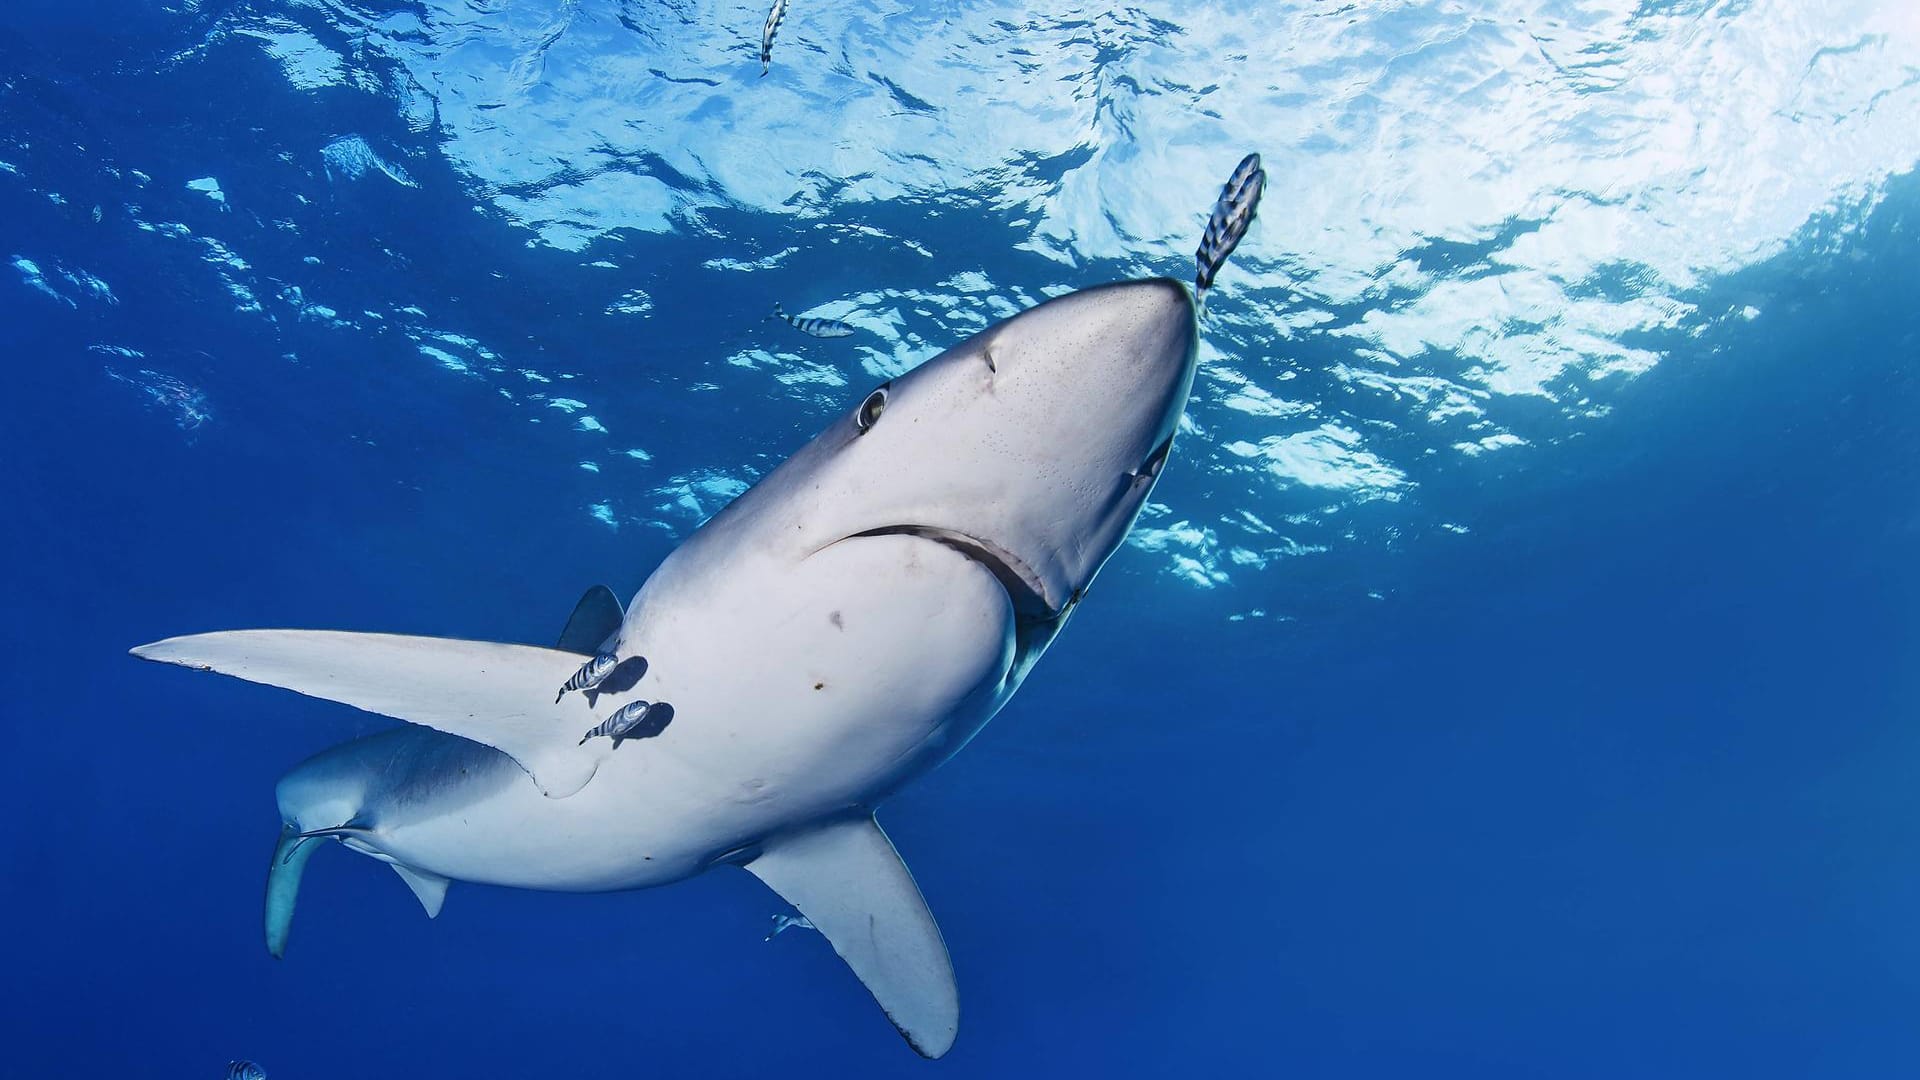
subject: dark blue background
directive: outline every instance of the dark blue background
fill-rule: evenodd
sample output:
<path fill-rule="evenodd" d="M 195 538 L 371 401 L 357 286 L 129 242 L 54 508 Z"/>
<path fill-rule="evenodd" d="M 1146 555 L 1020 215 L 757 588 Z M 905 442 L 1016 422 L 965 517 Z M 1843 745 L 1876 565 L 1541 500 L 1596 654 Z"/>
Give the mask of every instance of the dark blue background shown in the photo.
<path fill-rule="evenodd" d="M 260 1060 L 273 1077 L 760 1075 L 1897 1076 L 1920 1071 L 1920 568 L 1920 315 L 1913 300 L 1920 184 L 1903 177 L 1865 221 L 1816 223 L 1782 255 L 1713 286 L 1712 302 L 1757 298 L 1762 317 L 1676 340 L 1586 434 L 1424 480 L 1422 497 L 1474 527 L 1460 543 L 1352 547 L 1270 571 L 1259 587 L 1300 619 L 1228 623 L 1221 600 L 1145 572 L 1145 554 L 1125 548 L 1025 692 L 971 748 L 881 813 L 943 926 L 962 984 L 962 1036 L 945 1062 L 917 1062 L 817 935 L 760 940 L 780 902 L 731 870 L 660 892 L 580 897 L 458 886 L 435 924 L 384 867 L 329 849 L 313 860 L 285 962 L 261 946 L 260 892 L 276 829 L 272 783 L 303 755 L 385 721 L 280 692 L 138 664 L 124 650 L 176 632 L 285 624 L 545 641 L 594 580 L 629 592 L 674 542 L 667 529 L 601 527 L 580 510 L 604 476 L 555 481 L 560 436 L 505 431 L 487 391 L 303 324 L 240 316 L 204 264 L 125 224 L 125 189 L 101 167 L 144 168 L 189 226 L 247 231 L 256 262 L 279 234 L 176 192 L 212 172 L 237 202 L 285 201 L 274 148 L 395 122 L 284 93 L 262 61 L 170 68 L 138 19 L 76 21 L 47 9 L 0 23 L 0 159 L 0 253 L 86 269 L 114 285 L 120 303 L 61 305 L 0 271 L 0 739 L 0 903 L 9 937 L 1 1073 L 216 1076 L 231 1056 Z M 651 422 L 655 453 L 739 467 L 762 445 L 795 446 L 819 420 L 771 401 L 680 392 L 680 365 L 739 346 L 738 313 L 759 308 L 690 274 L 648 281 L 660 310 L 644 360 L 626 355 L 587 314 L 606 304 L 466 208 L 450 175 L 420 169 L 424 195 L 401 209 L 314 188 L 322 210 L 284 244 L 327 253 L 341 310 L 388 287 L 400 251 L 408 284 L 485 333 L 571 365 Z M 99 343 L 123 344 L 205 391 L 214 419 L 190 432 L 103 371 Z M 672 268 L 712 256 L 686 238 L 651 237 L 647 260 Z M 1201 483 L 1176 456 L 1158 497 L 1175 506 Z M 803 255 L 781 273 L 798 280 L 857 272 Z"/>

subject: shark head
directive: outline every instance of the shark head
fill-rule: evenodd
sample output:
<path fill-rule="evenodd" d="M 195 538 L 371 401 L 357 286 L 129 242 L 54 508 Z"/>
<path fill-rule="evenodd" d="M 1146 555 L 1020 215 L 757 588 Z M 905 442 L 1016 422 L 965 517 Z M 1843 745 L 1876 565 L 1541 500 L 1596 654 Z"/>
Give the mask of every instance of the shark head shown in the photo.
<path fill-rule="evenodd" d="M 1002 321 L 860 397 L 816 439 L 709 524 L 714 533 L 745 525 L 803 556 L 852 537 L 906 533 L 938 540 L 983 563 L 1000 579 L 1023 622 L 1057 624 L 1070 611 L 1136 519 L 1167 458 L 1193 379 L 1197 330 L 1194 306 L 1184 286 L 1168 278 L 1107 285 L 1064 295 Z"/>

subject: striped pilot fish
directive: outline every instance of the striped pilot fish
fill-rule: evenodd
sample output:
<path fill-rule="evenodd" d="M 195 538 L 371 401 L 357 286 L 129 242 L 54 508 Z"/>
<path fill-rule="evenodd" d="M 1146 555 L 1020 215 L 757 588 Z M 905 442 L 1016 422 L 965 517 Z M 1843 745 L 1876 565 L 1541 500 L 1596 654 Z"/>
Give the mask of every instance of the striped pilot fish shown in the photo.
<path fill-rule="evenodd" d="M 769 70 L 773 43 L 786 14 L 789 0 L 774 0 L 763 28 L 760 52 L 762 67 L 761 77 L 765 77 Z"/>
<path fill-rule="evenodd" d="M 672 719 L 673 707 L 665 703 L 652 703 L 642 700 L 636 700 L 623 706 L 604 721 L 582 736 L 580 746 L 593 737 L 609 737 L 616 748 L 626 738 L 638 739 L 652 737 L 661 733 Z"/>
<path fill-rule="evenodd" d="M 226 1073 L 227 1080 L 266 1080 L 267 1074 L 260 1066 L 250 1061 L 239 1060 L 229 1062 Z"/>
<path fill-rule="evenodd" d="M 1246 156 L 1235 169 L 1223 189 L 1212 211 L 1196 256 L 1195 292 L 1202 298 L 1213 283 L 1217 272 L 1241 241 L 1255 217 L 1266 179 L 1259 154 L 1253 153 Z"/>
<path fill-rule="evenodd" d="M 619 658 L 612 652 L 602 652 L 594 655 L 582 665 L 580 669 L 563 684 L 555 698 L 557 704 L 567 692 L 581 691 L 592 691 L 605 681 L 619 663 Z"/>
<path fill-rule="evenodd" d="M 776 303 L 773 310 L 777 317 L 804 333 L 818 338 L 836 338 L 851 335 L 855 328 L 848 323 L 831 319 L 804 317 L 796 317 L 786 313 L 780 304 Z"/>

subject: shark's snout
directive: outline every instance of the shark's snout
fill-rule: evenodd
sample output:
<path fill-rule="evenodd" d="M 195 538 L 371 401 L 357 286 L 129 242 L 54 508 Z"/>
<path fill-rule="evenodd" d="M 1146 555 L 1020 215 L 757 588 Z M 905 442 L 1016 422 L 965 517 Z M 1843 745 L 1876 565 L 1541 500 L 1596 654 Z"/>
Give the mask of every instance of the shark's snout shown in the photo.
<path fill-rule="evenodd" d="M 1026 395 L 1033 421 L 1056 429 L 1055 441 L 1077 440 L 1088 449 L 1113 451 L 1140 461 L 1162 442 L 1185 405 L 1198 330 L 1194 307 L 1185 286 L 1169 278 L 1114 283 L 1052 300 L 1004 324 L 994 338 L 994 353 L 1008 356 L 1013 391 Z"/>
<path fill-rule="evenodd" d="M 1083 291 L 1084 295 L 1098 296 L 1109 291 L 1122 299 L 1124 308 L 1130 310 L 1133 317 L 1172 337 L 1184 336 L 1191 340 L 1196 329 L 1194 301 L 1185 284 L 1172 278 L 1158 277 L 1117 283 Z"/>
<path fill-rule="evenodd" d="M 1066 382 L 1124 382 L 1178 367 L 1191 356 L 1198 329 L 1193 301 L 1184 284 L 1169 278 L 1151 278 L 1110 284 L 1069 294 L 1032 309 L 998 327 L 989 343 L 997 361 L 1010 357 L 1014 368 L 1045 372 Z"/>
<path fill-rule="evenodd" d="M 809 551 L 820 551 L 849 537 L 885 533 L 921 535 L 960 550 L 995 573 L 1022 617 L 1053 619 L 1062 615 L 1121 541 L 1166 463 L 1193 378 L 1197 322 L 1194 304 L 1184 284 L 1164 277 L 1104 285 L 1056 297 L 1000 323 L 874 391 L 788 466 L 782 479 L 808 491 L 808 512 L 787 531 Z"/>

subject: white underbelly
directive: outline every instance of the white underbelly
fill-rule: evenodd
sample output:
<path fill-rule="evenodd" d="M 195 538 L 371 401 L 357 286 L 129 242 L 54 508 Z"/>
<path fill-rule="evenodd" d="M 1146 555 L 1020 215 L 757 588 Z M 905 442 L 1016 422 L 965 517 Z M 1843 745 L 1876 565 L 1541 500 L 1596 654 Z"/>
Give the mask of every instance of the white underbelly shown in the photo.
<path fill-rule="evenodd" d="M 582 791 L 563 799 L 550 799 L 525 775 L 481 798 L 441 813 L 380 825 L 367 842 L 399 862 L 461 881 L 551 891 L 590 892 L 645 888 L 690 878 L 729 854 L 853 804 L 871 806 L 946 756 L 941 750 L 952 738 L 963 741 L 987 719 L 982 709 L 930 723 L 923 753 L 872 755 L 862 768 L 843 761 L 830 782 L 811 782 L 771 755 L 729 755 L 727 762 L 765 766 L 723 775 L 692 764 L 651 740 L 623 744 Z"/>
<path fill-rule="evenodd" d="M 589 891 L 646 887 L 685 878 L 737 849 L 852 806 L 871 806 L 947 757 L 1003 704 L 1013 657 L 1013 617 L 1005 590 L 980 564 L 938 543 L 905 535 L 848 540 L 814 555 L 784 575 L 776 608 L 708 592 L 695 604 L 636 605 L 617 645 L 621 656 L 645 656 L 649 668 L 635 687 L 602 703 L 607 710 L 638 697 L 672 704 L 674 718 L 658 735 L 621 743 L 580 791 L 550 800 L 527 778 L 447 813 L 403 820 L 382 831 L 379 846 L 396 859 L 451 878 L 537 889 Z"/>

